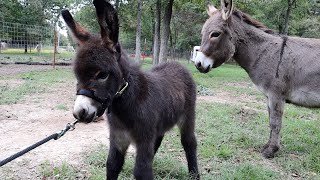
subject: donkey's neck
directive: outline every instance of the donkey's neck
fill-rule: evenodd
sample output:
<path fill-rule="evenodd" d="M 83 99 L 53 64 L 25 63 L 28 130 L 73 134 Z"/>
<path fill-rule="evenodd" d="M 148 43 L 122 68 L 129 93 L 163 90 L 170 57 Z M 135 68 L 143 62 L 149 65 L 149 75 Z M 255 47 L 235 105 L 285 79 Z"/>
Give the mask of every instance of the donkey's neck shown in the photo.
<path fill-rule="evenodd" d="M 132 64 L 125 53 L 123 53 L 119 63 L 120 68 L 123 74 L 123 77 L 126 82 L 128 82 L 128 86 L 125 90 L 121 95 L 121 96 L 115 99 L 113 105 L 114 110 L 120 110 L 129 109 L 138 104 L 140 103 L 138 102 L 143 100 L 147 94 L 148 85 L 147 80 L 144 73 L 140 70 L 139 66 L 137 65 Z"/>
<path fill-rule="evenodd" d="M 279 59 L 268 59 L 264 57 L 266 53 L 270 54 L 274 54 L 281 50 L 282 42 L 282 38 L 277 35 L 267 33 L 262 30 L 255 27 L 244 22 L 237 17 L 233 16 L 232 22 L 233 36 L 235 43 L 236 51 L 233 57 L 239 65 L 243 68 L 250 74 L 254 69 L 256 65 L 264 61 L 269 61 L 269 63 L 276 63 Z"/>

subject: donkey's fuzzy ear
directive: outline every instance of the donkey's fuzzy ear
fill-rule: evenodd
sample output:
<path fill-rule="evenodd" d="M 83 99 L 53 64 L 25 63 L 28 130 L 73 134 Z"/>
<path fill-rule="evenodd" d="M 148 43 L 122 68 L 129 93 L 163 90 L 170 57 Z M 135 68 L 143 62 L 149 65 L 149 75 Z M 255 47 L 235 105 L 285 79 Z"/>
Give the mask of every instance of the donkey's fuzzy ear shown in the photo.
<path fill-rule="evenodd" d="M 108 47 L 112 48 L 118 43 L 119 31 L 119 23 L 118 16 L 116 11 L 110 3 L 105 1 L 106 0 L 94 0 L 93 3 L 96 9 L 96 11 L 100 28 L 101 37 L 103 41 Z"/>
<path fill-rule="evenodd" d="M 61 14 L 68 27 L 72 32 L 73 37 L 76 42 L 81 45 L 82 44 L 86 42 L 89 38 L 90 35 L 88 31 L 82 27 L 75 21 L 74 20 L 72 16 L 68 10 L 62 10 Z"/>
<path fill-rule="evenodd" d="M 222 17 L 225 21 L 232 15 L 234 8 L 234 4 L 232 0 L 221 0 L 221 9 Z"/>
<path fill-rule="evenodd" d="M 213 5 L 209 4 L 208 3 L 207 14 L 210 16 L 212 16 L 217 10 Z"/>

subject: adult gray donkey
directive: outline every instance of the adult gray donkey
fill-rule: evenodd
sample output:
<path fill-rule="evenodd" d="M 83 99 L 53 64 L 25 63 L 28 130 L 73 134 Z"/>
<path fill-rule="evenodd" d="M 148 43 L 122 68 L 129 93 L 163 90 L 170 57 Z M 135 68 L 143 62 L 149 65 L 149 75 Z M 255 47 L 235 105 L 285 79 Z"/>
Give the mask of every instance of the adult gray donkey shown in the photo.
<path fill-rule="evenodd" d="M 320 107 L 320 39 L 313 39 L 283 36 L 276 34 L 262 24 L 241 11 L 234 9 L 234 3 L 230 0 L 221 0 L 221 9 L 219 10 L 210 5 L 207 11 L 210 17 L 205 23 L 202 30 L 202 41 L 200 51 L 196 57 L 195 64 L 198 70 L 203 73 L 208 73 L 211 69 L 219 66 L 232 57 L 248 74 L 253 83 L 266 95 L 269 115 L 270 127 L 270 137 L 268 143 L 263 147 L 262 152 L 263 156 L 271 159 L 280 148 L 280 133 L 285 102 L 306 107 Z"/>

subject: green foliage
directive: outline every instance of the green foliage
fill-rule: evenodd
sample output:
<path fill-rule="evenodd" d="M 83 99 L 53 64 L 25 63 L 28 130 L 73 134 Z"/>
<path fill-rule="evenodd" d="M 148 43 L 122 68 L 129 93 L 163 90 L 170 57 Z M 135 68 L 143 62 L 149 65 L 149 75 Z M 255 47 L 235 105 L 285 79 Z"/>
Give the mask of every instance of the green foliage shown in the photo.
<path fill-rule="evenodd" d="M 84 27 L 90 32 L 99 33 L 99 29 L 100 30 L 98 22 L 97 22 L 95 9 L 91 6 L 83 6 L 75 15 L 75 19 Z"/>
<path fill-rule="evenodd" d="M 38 25 L 42 26 L 48 24 L 55 25 L 59 18 L 61 10 L 66 8 L 70 6 L 75 0 L 28 0 L 24 1 L 14 0 L 2 0 L 0 3 L 0 21 L 15 23 L 19 23 L 31 25 Z"/>
<path fill-rule="evenodd" d="M 313 0 L 297 0 L 293 7 L 290 17 L 289 28 L 289 35 L 308 37 L 320 38 L 319 31 L 319 25 L 320 21 L 319 17 L 320 11 L 320 2 Z M 236 7 L 241 10 L 249 14 L 254 18 L 264 23 L 266 26 L 281 33 L 284 27 L 284 22 L 285 16 L 288 6 L 288 0 L 280 0 L 266 1 L 254 0 L 246 1 L 242 0 L 240 1 L 236 1 Z"/>
<path fill-rule="evenodd" d="M 176 4 L 172 22 L 172 27 L 171 29 L 174 40 L 173 48 L 181 52 L 185 51 L 189 51 L 191 50 L 193 46 L 200 45 L 201 39 L 202 38 L 200 33 L 202 28 L 202 26 L 207 17 L 207 14 L 205 13 L 203 5 L 190 2 L 182 3 L 176 2 Z"/>

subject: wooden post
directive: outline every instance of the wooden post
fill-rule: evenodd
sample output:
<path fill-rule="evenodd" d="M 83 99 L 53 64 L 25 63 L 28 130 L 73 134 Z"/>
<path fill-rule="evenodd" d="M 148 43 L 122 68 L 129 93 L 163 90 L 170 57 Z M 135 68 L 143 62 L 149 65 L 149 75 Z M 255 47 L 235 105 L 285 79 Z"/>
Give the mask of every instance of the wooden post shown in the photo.
<path fill-rule="evenodd" d="M 54 29 L 54 56 L 53 63 L 53 67 L 55 70 L 56 56 L 56 52 L 57 40 L 56 42 L 57 37 L 55 36 L 57 36 L 56 31 L 56 29 Z"/>

